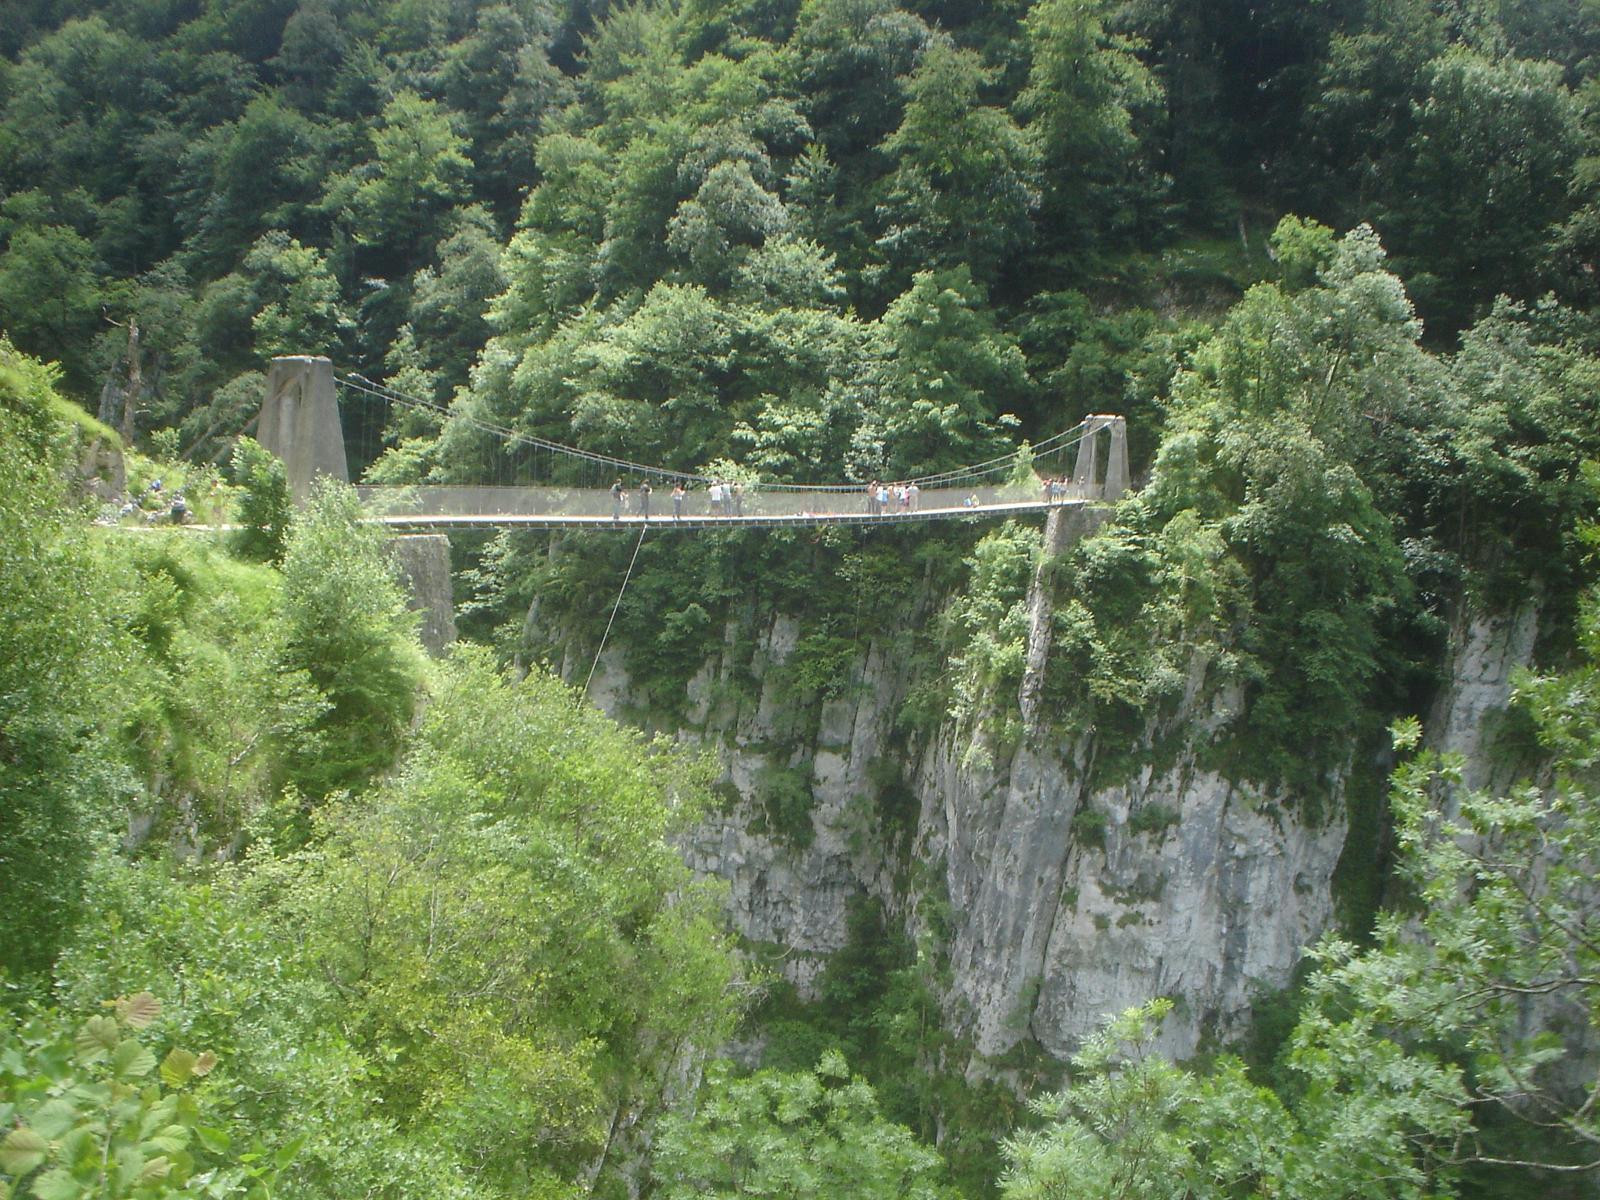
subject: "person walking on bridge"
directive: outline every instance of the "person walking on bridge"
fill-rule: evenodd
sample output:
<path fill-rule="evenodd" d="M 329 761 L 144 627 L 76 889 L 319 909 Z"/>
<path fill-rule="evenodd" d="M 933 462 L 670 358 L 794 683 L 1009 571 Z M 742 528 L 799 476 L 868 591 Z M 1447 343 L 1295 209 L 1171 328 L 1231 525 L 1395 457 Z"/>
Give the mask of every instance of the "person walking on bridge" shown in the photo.
<path fill-rule="evenodd" d="M 650 515 L 650 499 L 653 490 L 647 478 L 640 481 L 638 489 L 640 500 L 642 518 L 648 522 Z"/>
<path fill-rule="evenodd" d="M 674 519 L 681 520 L 683 503 L 685 496 L 685 490 L 681 481 L 675 484 L 671 494 Z"/>
<path fill-rule="evenodd" d="M 735 482 L 731 486 L 734 514 L 738 518 L 743 518 L 743 509 L 744 491 L 742 483 Z"/>
<path fill-rule="evenodd" d="M 619 476 L 610 489 L 613 501 L 613 520 L 619 520 L 621 513 L 625 495 L 624 483 Z"/>

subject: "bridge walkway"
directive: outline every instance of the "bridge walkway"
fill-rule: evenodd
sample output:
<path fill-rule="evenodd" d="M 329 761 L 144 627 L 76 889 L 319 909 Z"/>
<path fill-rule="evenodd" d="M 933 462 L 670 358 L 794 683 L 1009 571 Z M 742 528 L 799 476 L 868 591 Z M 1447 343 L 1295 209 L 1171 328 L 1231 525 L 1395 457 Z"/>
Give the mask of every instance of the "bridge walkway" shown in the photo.
<path fill-rule="evenodd" d="M 618 516 L 553 513 L 372 513 L 367 522 L 399 530 L 444 530 L 480 527 L 510 528 L 636 529 L 646 525 L 653 529 L 726 529 L 738 527 L 800 527 L 843 524 L 862 525 L 888 525 L 954 519 L 980 520 L 1045 513 L 1056 507 L 1079 507 L 1093 502 L 1085 499 L 1066 499 L 1059 502 L 1023 501 L 984 503 L 970 506 L 921 508 L 880 513 L 831 511 L 723 516 L 698 513 L 675 517 L 669 512 L 652 511 L 648 518 L 637 512 L 626 512 Z"/>

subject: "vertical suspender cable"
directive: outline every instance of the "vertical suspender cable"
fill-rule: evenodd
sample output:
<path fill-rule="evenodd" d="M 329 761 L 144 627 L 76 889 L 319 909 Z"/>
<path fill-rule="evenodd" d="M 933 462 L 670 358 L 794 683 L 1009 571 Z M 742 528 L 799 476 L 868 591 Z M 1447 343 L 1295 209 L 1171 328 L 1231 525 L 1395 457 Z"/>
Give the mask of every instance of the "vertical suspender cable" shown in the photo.
<path fill-rule="evenodd" d="M 623 582 L 589 672 L 582 694 L 587 695 L 588 690 L 619 608 L 645 535 L 648 529 L 648 523 L 642 523 L 640 535 L 625 575 Z"/>

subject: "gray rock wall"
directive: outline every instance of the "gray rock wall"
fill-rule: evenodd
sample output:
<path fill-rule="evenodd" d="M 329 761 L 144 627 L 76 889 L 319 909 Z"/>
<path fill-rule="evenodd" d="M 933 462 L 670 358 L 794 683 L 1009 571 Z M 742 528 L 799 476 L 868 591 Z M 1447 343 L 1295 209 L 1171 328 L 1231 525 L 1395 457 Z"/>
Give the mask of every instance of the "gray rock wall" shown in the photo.
<path fill-rule="evenodd" d="M 407 593 L 408 607 L 420 614 L 419 638 L 432 655 L 441 655 L 457 639 L 448 537 L 440 534 L 394 536 L 389 543 Z"/>
<path fill-rule="evenodd" d="M 956 927 L 951 948 L 955 1001 L 980 1055 L 1000 1055 L 1029 1033 L 1051 1054 L 1063 1058 L 1107 1016 L 1160 995 L 1179 1002 L 1164 1030 L 1161 1050 L 1179 1057 L 1193 1053 L 1203 1032 L 1242 1033 L 1255 991 L 1286 984 L 1303 947 L 1328 926 L 1332 911 L 1331 880 L 1344 841 L 1342 821 L 1310 829 L 1292 819 L 1278 797 L 1250 794 L 1184 759 L 1161 771 L 1147 769 L 1129 784 L 1094 791 L 1085 782 L 1086 743 L 1080 748 L 1023 746 L 1002 770 L 963 770 L 955 746 L 935 743 L 926 755 L 922 773 L 927 853 L 943 856 Z M 1087 806 L 1104 818 L 1097 837 L 1075 838 L 1072 817 Z M 1142 810 L 1171 812 L 1177 820 L 1141 831 L 1133 820 Z"/>
<path fill-rule="evenodd" d="M 1495 778 L 1486 751 L 1496 718 L 1504 712 L 1511 698 L 1513 672 L 1531 662 L 1539 628 L 1540 605 L 1535 597 L 1514 612 L 1494 615 L 1463 609 L 1452 624 L 1445 674 L 1447 680 L 1426 722 L 1428 744 L 1442 752 L 1462 754 L 1466 760 L 1463 781 L 1469 788 L 1482 788 L 1510 781 Z"/>
<path fill-rule="evenodd" d="M 912 683 L 907 666 L 874 641 L 861 647 L 845 687 L 816 713 L 797 714 L 770 674 L 794 649 L 801 627 L 793 616 L 745 613 L 728 625 L 722 644 L 688 684 L 681 739 L 714 749 L 733 798 L 686 839 L 683 852 L 693 869 L 728 881 L 733 922 L 747 938 L 781 949 L 780 971 L 807 994 L 828 956 L 845 945 L 848 905 L 862 892 L 882 899 L 890 916 L 916 932 L 927 901 L 948 898 L 951 978 L 945 1018 L 987 1060 L 1030 1037 L 1061 1058 L 1107 1016 L 1161 994 L 1177 1002 L 1160 1049 L 1177 1056 L 1192 1054 L 1205 1036 L 1242 1034 L 1258 990 L 1285 986 L 1304 948 L 1331 925 L 1332 881 L 1346 835 L 1339 802 L 1322 805 L 1332 818 L 1308 825 L 1291 797 L 1245 790 L 1199 767 L 1192 753 L 1112 787 L 1091 788 L 1092 732 L 1066 742 L 1034 729 L 1004 751 L 952 721 L 924 741 L 905 746 L 894 738 L 894 715 Z M 1473 754 L 1485 723 L 1508 698 L 1510 672 L 1531 655 L 1536 613 L 1501 620 L 1463 618 L 1452 650 L 1448 682 L 1428 723 L 1441 744 Z M 764 829 L 762 779 L 773 768 L 801 774 L 812 790 L 811 842 L 802 849 Z M 915 827 L 909 834 L 916 871 L 901 870 L 874 800 L 887 763 L 909 783 L 916 797 Z M 589 695 L 606 710 L 627 716 L 631 691 L 620 648 L 602 657 Z M 1225 719 L 1237 697 L 1202 697 L 1197 663 L 1187 721 L 1200 731 Z M 1048 597 L 1034 595 L 1030 668 L 1047 652 Z M 757 624 L 754 659 L 734 663 L 733 652 L 752 622 Z M 1074 816 L 1087 808 L 1101 815 L 1093 836 L 1075 835 Z M 581 681 L 589 659 L 572 652 L 564 673 Z M 755 695 L 731 682 L 745 672 L 762 681 Z M 1076 534 L 1052 529 L 1058 549 Z M 1150 820 L 1161 809 L 1177 818 L 1169 823 Z M 969 1070 L 991 1070 L 978 1058 Z"/>

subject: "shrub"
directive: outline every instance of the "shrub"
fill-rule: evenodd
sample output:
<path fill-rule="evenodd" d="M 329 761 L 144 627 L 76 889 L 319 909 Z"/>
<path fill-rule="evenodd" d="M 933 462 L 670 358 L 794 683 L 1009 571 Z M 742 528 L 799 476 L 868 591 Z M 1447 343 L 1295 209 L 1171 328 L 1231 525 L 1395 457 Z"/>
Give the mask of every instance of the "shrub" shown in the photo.
<path fill-rule="evenodd" d="M 1106 841 L 1106 832 L 1108 821 L 1106 814 L 1100 810 L 1085 804 L 1072 817 L 1070 827 L 1074 841 L 1083 846 L 1104 850 Z"/>
<path fill-rule="evenodd" d="M 1131 813 L 1128 823 L 1130 829 L 1136 833 L 1160 833 L 1179 822 L 1179 814 L 1172 807 L 1158 802 L 1145 805 Z"/>
<path fill-rule="evenodd" d="M 235 446 L 231 462 L 231 470 L 235 481 L 243 490 L 238 503 L 237 527 L 230 539 L 230 549 L 242 557 L 277 563 L 283 559 L 292 512 L 286 472 L 282 462 L 253 439 L 241 437 Z"/>

